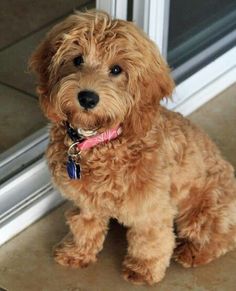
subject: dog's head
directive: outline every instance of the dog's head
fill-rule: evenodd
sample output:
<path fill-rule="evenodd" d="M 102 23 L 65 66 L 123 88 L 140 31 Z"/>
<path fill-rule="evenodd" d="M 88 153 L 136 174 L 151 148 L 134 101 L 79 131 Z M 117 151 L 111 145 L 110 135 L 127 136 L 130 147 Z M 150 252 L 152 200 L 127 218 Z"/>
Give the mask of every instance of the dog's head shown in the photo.
<path fill-rule="evenodd" d="M 41 106 L 46 116 L 53 122 L 69 121 L 73 126 L 85 129 L 108 128 L 121 123 L 135 131 L 143 130 L 146 118 L 152 116 L 151 112 L 156 111 L 161 98 L 171 95 L 173 88 L 173 82 L 169 75 L 169 69 L 159 53 L 154 43 L 132 23 L 120 20 L 113 20 L 104 12 L 94 12 L 76 13 L 57 25 L 51 30 L 32 56 L 30 63 L 31 68 L 38 74 L 39 80 L 38 90 Z"/>

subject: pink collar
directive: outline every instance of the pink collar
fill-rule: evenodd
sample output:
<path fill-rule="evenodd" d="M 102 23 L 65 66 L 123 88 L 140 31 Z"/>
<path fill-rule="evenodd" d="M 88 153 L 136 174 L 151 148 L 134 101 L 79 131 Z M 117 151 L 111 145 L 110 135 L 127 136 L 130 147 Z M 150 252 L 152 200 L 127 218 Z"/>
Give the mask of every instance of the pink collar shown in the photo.
<path fill-rule="evenodd" d="M 95 136 L 90 137 L 79 143 L 77 143 L 77 150 L 81 151 L 82 150 L 86 150 L 91 148 L 101 143 L 112 140 L 119 136 L 121 134 L 122 130 L 120 126 L 115 127 L 117 128 L 110 129 L 102 133 Z"/>

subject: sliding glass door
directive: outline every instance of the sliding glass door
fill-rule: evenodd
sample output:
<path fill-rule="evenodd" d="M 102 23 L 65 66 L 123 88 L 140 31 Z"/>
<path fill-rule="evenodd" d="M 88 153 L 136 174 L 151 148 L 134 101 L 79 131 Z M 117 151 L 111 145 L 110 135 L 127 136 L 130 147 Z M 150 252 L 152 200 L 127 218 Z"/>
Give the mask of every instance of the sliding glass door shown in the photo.
<path fill-rule="evenodd" d="M 39 1 L 17 0 L 8 1 L 2 0 L 0 4 L 0 15 L 1 19 L 0 34 L 0 105 L 0 174 L 0 245 L 44 214 L 62 201 L 61 197 L 54 191 L 50 181 L 50 176 L 43 156 L 48 142 L 47 120 L 43 116 L 39 107 L 37 96 L 35 92 L 36 87 L 35 80 L 28 71 L 27 65 L 29 57 L 37 45 L 51 27 L 75 10 L 95 8 L 95 1 L 87 0 L 69 0 L 65 1 L 53 0 L 48 1 L 44 0 Z"/>
<path fill-rule="evenodd" d="M 169 19 L 168 48 L 167 60 L 172 69 L 176 70 L 175 75 L 178 82 L 185 79 L 192 74 L 208 64 L 234 46 L 236 42 L 236 0 L 193 0 L 189 1 L 181 0 L 175 0 L 170 2 Z"/>

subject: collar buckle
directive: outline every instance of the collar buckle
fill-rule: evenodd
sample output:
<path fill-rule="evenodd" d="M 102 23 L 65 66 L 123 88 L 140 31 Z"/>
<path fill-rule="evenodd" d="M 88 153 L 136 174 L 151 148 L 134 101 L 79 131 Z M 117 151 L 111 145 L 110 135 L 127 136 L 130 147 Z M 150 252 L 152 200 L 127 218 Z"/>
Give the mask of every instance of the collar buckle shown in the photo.
<path fill-rule="evenodd" d="M 70 126 L 69 122 L 67 122 L 65 123 L 66 127 L 67 133 L 70 138 L 74 143 L 79 141 L 80 142 L 85 138 L 81 135 L 75 130 Z"/>

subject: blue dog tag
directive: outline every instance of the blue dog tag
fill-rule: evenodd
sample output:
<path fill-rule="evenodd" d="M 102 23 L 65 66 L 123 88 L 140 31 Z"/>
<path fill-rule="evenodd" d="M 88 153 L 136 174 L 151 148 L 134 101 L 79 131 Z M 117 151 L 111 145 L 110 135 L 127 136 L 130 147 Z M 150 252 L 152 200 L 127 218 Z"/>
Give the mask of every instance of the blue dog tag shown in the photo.
<path fill-rule="evenodd" d="M 75 163 L 70 157 L 67 162 L 67 170 L 68 176 L 72 179 L 80 179 L 81 175 L 80 165 Z"/>

